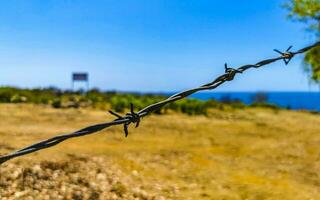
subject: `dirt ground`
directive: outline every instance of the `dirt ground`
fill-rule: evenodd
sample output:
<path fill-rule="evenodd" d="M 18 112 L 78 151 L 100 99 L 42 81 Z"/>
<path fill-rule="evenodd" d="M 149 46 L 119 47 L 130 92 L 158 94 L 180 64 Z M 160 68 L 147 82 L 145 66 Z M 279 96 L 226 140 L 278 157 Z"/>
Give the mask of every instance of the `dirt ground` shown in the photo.
<path fill-rule="evenodd" d="M 274 199 L 313 200 L 320 199 L 320 115 L 306 112 L 255 108 L 241 109 L 211 110 L 209 116 L 189 116 L 180 114 L 154 115 L 144 118 L 139 128 L 130 127 L 128 138 L 125 138 L 121 126 L 109 128 L 94 135 L 69 140 L 52 148 L 6 162 L 0 166 L 0 199 L 143 199 L 150 200 L 181 199 L 251 200 Z M 19 104 L 0 104 L 0 155 L 52 136 L 77 130 L 86 126 L 114 119 L 107 112 L 89 109 L 54 109 L 47 106 Z"/>

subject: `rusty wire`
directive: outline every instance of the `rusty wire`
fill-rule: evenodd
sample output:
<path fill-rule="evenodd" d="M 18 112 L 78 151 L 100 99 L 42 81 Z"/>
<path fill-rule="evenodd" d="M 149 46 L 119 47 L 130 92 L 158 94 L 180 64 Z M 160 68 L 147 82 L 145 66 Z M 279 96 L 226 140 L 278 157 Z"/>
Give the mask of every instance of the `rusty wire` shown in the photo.
<path fill-rule="evenodd" d="M 237 73 L 242 73 L 251 68 L 259 68 L 282 59 L 286 66 L 295 55 L 304 53 L 309 50 L 315 47 L 320 46 L 320 41 L 314 44 L 301 49 L 295 52 L 290 52 L 291 46 L 284 52 L 275 49 L 273 50 L 281 55 L 278 57 L 261 61 L 255 64 L 250 64 L 242 66 L 236 69 L 229 67 L 225 63 L 225 73 L 217 78 L 211 82 L 196 88 L 190 89 L 173 95 L 164 100 L 154 104 L 148 106 L 137 112 L 134 112 L 134 107 L 131 103 L 130 112 L 122 116 L 110 110 L 109 113 L 117 117 L 114 121 L 93 125 L 82 129 L 72 133 L 56 136 L 52 138 L 33 144 L 29 146 L 6 155 L 0 156 L 0 164 L 1 164 L 13 158 L 28 154 L 47 148 L 51 147 L 71 138 L 78 137 L 94 133 L 102 130 L 108 127 L 118 125 L 123 125 L 126 138 L 128 135 L 128 126 L 132 123 L 138 127 L 140 123 L 141 118 L 153 112 L 158 110 L 164 106 L 168 104 L 179 100 L 187 97 L 196 92 L 206 90 L 211 90 L 216 88 L 225 82 L 233 80 Z"/>

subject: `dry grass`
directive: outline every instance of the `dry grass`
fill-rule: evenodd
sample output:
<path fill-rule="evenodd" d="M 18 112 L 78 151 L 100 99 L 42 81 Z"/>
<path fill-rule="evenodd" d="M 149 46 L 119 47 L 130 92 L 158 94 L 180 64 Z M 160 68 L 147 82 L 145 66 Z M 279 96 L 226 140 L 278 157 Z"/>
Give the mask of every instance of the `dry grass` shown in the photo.
<path fill-rule="evenodd" d="M 193 117 L 177 114 L 146 117 L 138 129 L 131 128 L 129 137 L 124 139 L 121 127 L 111 128 L 95 135 L 70 140 L 50 149 L 10 161 L 0 167 L 0 197 L 15 199 L 111 199 L 222 199 L 226 200 L 295 199 L 320 199 L 320 125 L 320 115 L 303 112 L 279 111 L 264 109 L 246 109 L 221 111 L 213 110 L 208 117 L 200 116 Z M 57 110 L 45 106 L 2 104 L 0 108 L 0 153 L 4 153 L 45 138 L 61 133 L 72 131 L 94 123 L 111 120 L 110 116 L 105 112 L 92 110 Z"/>

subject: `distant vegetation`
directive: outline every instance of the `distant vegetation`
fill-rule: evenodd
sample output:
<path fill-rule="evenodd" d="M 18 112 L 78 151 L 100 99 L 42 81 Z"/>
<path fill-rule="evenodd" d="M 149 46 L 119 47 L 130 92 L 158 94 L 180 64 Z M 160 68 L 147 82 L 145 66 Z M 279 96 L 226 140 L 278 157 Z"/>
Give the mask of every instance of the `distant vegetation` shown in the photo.
<path fill-rule="evenodd" d="M 55 108 L 74 108 L 89 107 L 106 110 L 111 109 L 117 112 L 125 112 L 130 107 L 130 103 L 134 103 L 135 109 L 141 109 L 149 105 L 160 101 L 166 98 L 166 95 L 130 93 L 121 93 L 112 91 L 102 92 L 97 89 L 93 89 L 85 93 L 81 91 L 71 91 L 65 90 L 65 91 L 55 88 L 31 89 L 23 89 L 11 87 L 0 87 L 0 103 L 24 103 L 45 104 L 50 105 Z M 163 114 L 171 111 L 185 113 L 191 115 L 207 114 L 208 110 L 214 108 L 222 110 L 232 108 L 230 109 L 235 109 L 247 107 L 247 106 L 239 100 L 233 100 L 227 97 L 220 99 L 220 101 L 212 100 L 204 101 L 190 98 L 181 100 L 168 105 L 155 113 L 158 114 Z M 276 109 L 279 107 L 265 103 L 266 97 L 261 98 L 262 95 L 259 92 L 257 97 L 253 97 L 258 101 L 249 106 L 260 107 L 266 107 Z"/>
<path fill-rule="evenodd" d="M 319 42 L 320 32 L 320 0 L 287 0 L 287 2 L 284 6 L 289 10 L 289 18 L 295 21 L 304 22 L 307 26 L 306 30 L 310 33 L 314 34 L 314 39 Z M 304 56 L 304 69 L 307 73 L 312 83 L 320 84 L 320 46 L 314 48 L 307 52 Z"/>

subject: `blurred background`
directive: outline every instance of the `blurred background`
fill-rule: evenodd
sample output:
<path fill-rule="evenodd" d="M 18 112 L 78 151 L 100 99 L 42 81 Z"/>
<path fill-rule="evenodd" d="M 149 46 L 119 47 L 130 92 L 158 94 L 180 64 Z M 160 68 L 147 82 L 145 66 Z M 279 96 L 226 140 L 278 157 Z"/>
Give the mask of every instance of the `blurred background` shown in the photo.
<path fill-rule="evenodd" d="M 318 29 L 318 1 L 284 1 L 275 0 L 235 2 L 231 1 L 168 1 L 164 0 L 146 1 L 83 1 L 79 0 L 47 1 L 14 1 L 1 2 L 0 17 L 1 21 L 0 32 L 1 45 L 0 50 L 0 83 L 2 87 L 15 87 L 23 89 L 34 89 L 53 88 L 65 91 L 91 90 L 138 93 L 151 93 L 167 95 L 208 82 L 224 72 L 224 62 L 234 67 L 257 62 L 263 59 L 275 56 L 274 47 L 284 51 L 290 44 L 296 50 L 316 41 Z M 200 93 L 192 97 L 202 100 L 228 98 L 250 104 L 254 102 L 256 92 L 265 93 L 265 101 L 284 107 L 297 109 L 320 110 L 318 88 L 318 66 L 312 65 L 301 57 L 292 61 L 289 66 L 277 63 L 263 69 L 249 72 L 245 75 L 237 78 L 230 84 L 225 84 L 210 93 Z M 76 72 L 86 73 L 88 82 L 72 82 L 71 75 Z M 4 89 L 0 89 L 0 101 L 6 101 L 2 94 Z M 29 96 L 21 100 L 30 101 Z"/>
<path fill-rule="evenodd" d="M 319 41 L 320 31 L 320 0 L 244 0 L 240 1 L 222 0 L 73 0 L 2 0 L 0 7 L 0 156 L 31 144 L 64 133 L 69 133 L 94 124 L 114 120 L 114 116 L 105 114 L 108 109 L 123 114 L 128 112 L 132 102 L 136 110 L 160 101 L 177 92 L 209 83 L 225 72 L 224 64 L 234 68 L 279 56 L 273 49 L 284 51 L 292 44 L 292 52 Z M 131 127 L 128 138 L 123 137 L 123 127 L 111 127 L 96 134 L 66 141 L 54 147 L 8 161 L 0 166 L 0 199 L 75 199 L 113 199 L 137 200 L 194 199 L 252 200 L 273 199 L 307 200 L 320 199 L 320 136 L 320 94 L 319 90 L 320 74 L 320 46 L 293 58 L 287 66 L 281 61 L 256 69 L 249 70 L 214 90 L 193 94 L 188 98 L 169 104 L 143 120 L 138 130 Z"/>

